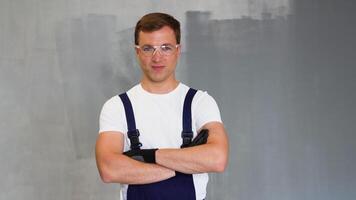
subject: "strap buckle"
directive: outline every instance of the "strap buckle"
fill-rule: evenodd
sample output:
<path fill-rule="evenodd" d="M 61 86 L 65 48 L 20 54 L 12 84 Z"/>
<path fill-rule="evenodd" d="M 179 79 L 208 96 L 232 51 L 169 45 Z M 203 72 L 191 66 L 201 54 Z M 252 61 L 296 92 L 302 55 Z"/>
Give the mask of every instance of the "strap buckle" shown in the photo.
<path fill-rule="evenodd" d="M 140 143 L 139 138 L 140 134 L 138 129 L 136 129 L 134 130 L 128 131 L 127 134 L 131 144 L 131 149 L 140 149 L 140 148 L 142 145 L 142 143 Z"/>
<path fill-rule="evenodd" d="M 183 145 L 182 143 L 181 148 L 186 147 L 190 144 L 193 137 L 193 132 L 191 131 L 182 131 L 181 136 L 183 141 Z"/>

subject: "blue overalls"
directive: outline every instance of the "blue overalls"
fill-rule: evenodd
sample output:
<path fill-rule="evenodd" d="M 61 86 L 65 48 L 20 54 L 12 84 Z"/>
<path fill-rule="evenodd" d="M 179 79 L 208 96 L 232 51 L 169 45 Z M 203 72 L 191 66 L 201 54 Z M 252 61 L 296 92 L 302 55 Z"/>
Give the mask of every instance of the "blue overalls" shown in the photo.
<path fill-rule="evenodd" d="M 154 183 L 146 184 L 141 184 L 129 185 L 127 191 L 127 200 L 196 200 L 196 197 L 192 174 L 184 174 L 176 171 L 176 176 L 166 180 Z M 131 149 L 139 149 L 142 145 L 139 141 L 139 132 L 136 128 L 135 120 L 133 111 L 131 103 L 126 93 L 124 93 L 119 95 L 119 96 L 122 101 L 124 106 L 128 130 L 127 134 L 130 140 L 131 145 L 130 146 Z M 185 147 L 190 143 L 193 136 L 192 125 L 191 109 L 191 105 L 193 98 L 197 91 L 197 90 L 190 88 L 187 93 L 185 97 L 183 108 L 183 125 L 182 138 L 183 142 L 181 147 Z"/>

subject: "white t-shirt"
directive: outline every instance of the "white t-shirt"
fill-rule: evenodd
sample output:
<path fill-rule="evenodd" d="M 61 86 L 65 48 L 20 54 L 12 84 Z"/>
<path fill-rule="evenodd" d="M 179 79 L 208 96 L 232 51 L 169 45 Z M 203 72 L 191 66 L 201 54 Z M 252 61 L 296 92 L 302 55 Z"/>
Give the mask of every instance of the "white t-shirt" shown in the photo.
<path fill-rule="evenodd" d="M 165 94 L 155 94 L 145 91 L 140 84 L 133 87 L 127 93 L 132 105 L 137 129 L 140 133 L 139 139 L 142 144 L 142 149 L 159 148 L 180 148 L 182 141 L 181 135 L 182 129 L 182 125 L 183 105 L 185 97 L 189 87 L 181 83 L 172 91 Z M 124 151 L 129 150 L 130 143 L 127 134 L 127 125 L 124 107 L 120 97 L 117 95 L 108 100 L 103 107 L 100 116 L 100 128 L 99 133 L 107 131 L 112 131 L 124 133 Z M 203 127 L 206 123 L 215 121 L 222 122 L 217 104 L 213 98 L 206 92 L 198 90 L 193 99 L 192 104 L 192 126 L 194 137 L 198 134 L 196 131 Z M 206 195 L 206 188 L 208 180 L 208 173 L 193 174 L 193 180 L 197 199 L 204 199 Z M 127 185 L 122 184 L 122 191 L 123 199 L 126 200 Z"/>

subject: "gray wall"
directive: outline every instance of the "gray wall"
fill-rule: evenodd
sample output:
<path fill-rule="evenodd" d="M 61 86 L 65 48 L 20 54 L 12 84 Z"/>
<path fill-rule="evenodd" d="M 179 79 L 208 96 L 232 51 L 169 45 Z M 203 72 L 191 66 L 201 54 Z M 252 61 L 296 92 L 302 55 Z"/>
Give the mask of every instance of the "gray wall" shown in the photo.
<path fill-rule="evenodd" d="M 178 76 L 184 82 L 194 87 L 206 90 L 217 99 L 230 138 L 231 152 L 229 166 L 225 173 L 211 176 L 208 192 L 208 199 L 277 200 L 287 199 L 330 200 L 334 199 L 351 200 L 356 196 L 356 172 L 356 160 L 353 154 L 356 150 L 356 108 L 353 104 L 356 100 L 356 50 L 355 4 L 351 1 L 313 0 L 288 1 L 284 0 L 164 1 L 70 0 L 0 0 L 0 7 L 0 138 L 1 164 L 0 200 L 91 199 L 118 199 L 119 185 L 101 183 L 96 168 L 94 156 L 94 147 L 98 126 L 98 117 L 102 104 L 110 97 L 131 87 L 138 80 L 140 71 L 134 56 L 132 46 L 133 27 L 138 18 L 147 12 L 158 11 L 169 12 L 181 20 L 183 27 L 183 54 L 178 67 Z"/>

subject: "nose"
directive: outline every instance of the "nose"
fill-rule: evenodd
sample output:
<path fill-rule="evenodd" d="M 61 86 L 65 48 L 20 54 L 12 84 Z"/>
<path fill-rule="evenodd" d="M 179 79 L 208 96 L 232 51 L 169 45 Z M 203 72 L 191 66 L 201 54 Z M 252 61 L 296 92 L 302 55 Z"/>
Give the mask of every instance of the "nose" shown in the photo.
<path fill-rule="evenodd" d="M 152 55 L 152 60 L 155 62 L 159 62 L 161 59 L 162 58 L 162 54 L 158 48 L 156 49 L 155 50 Z"/>

